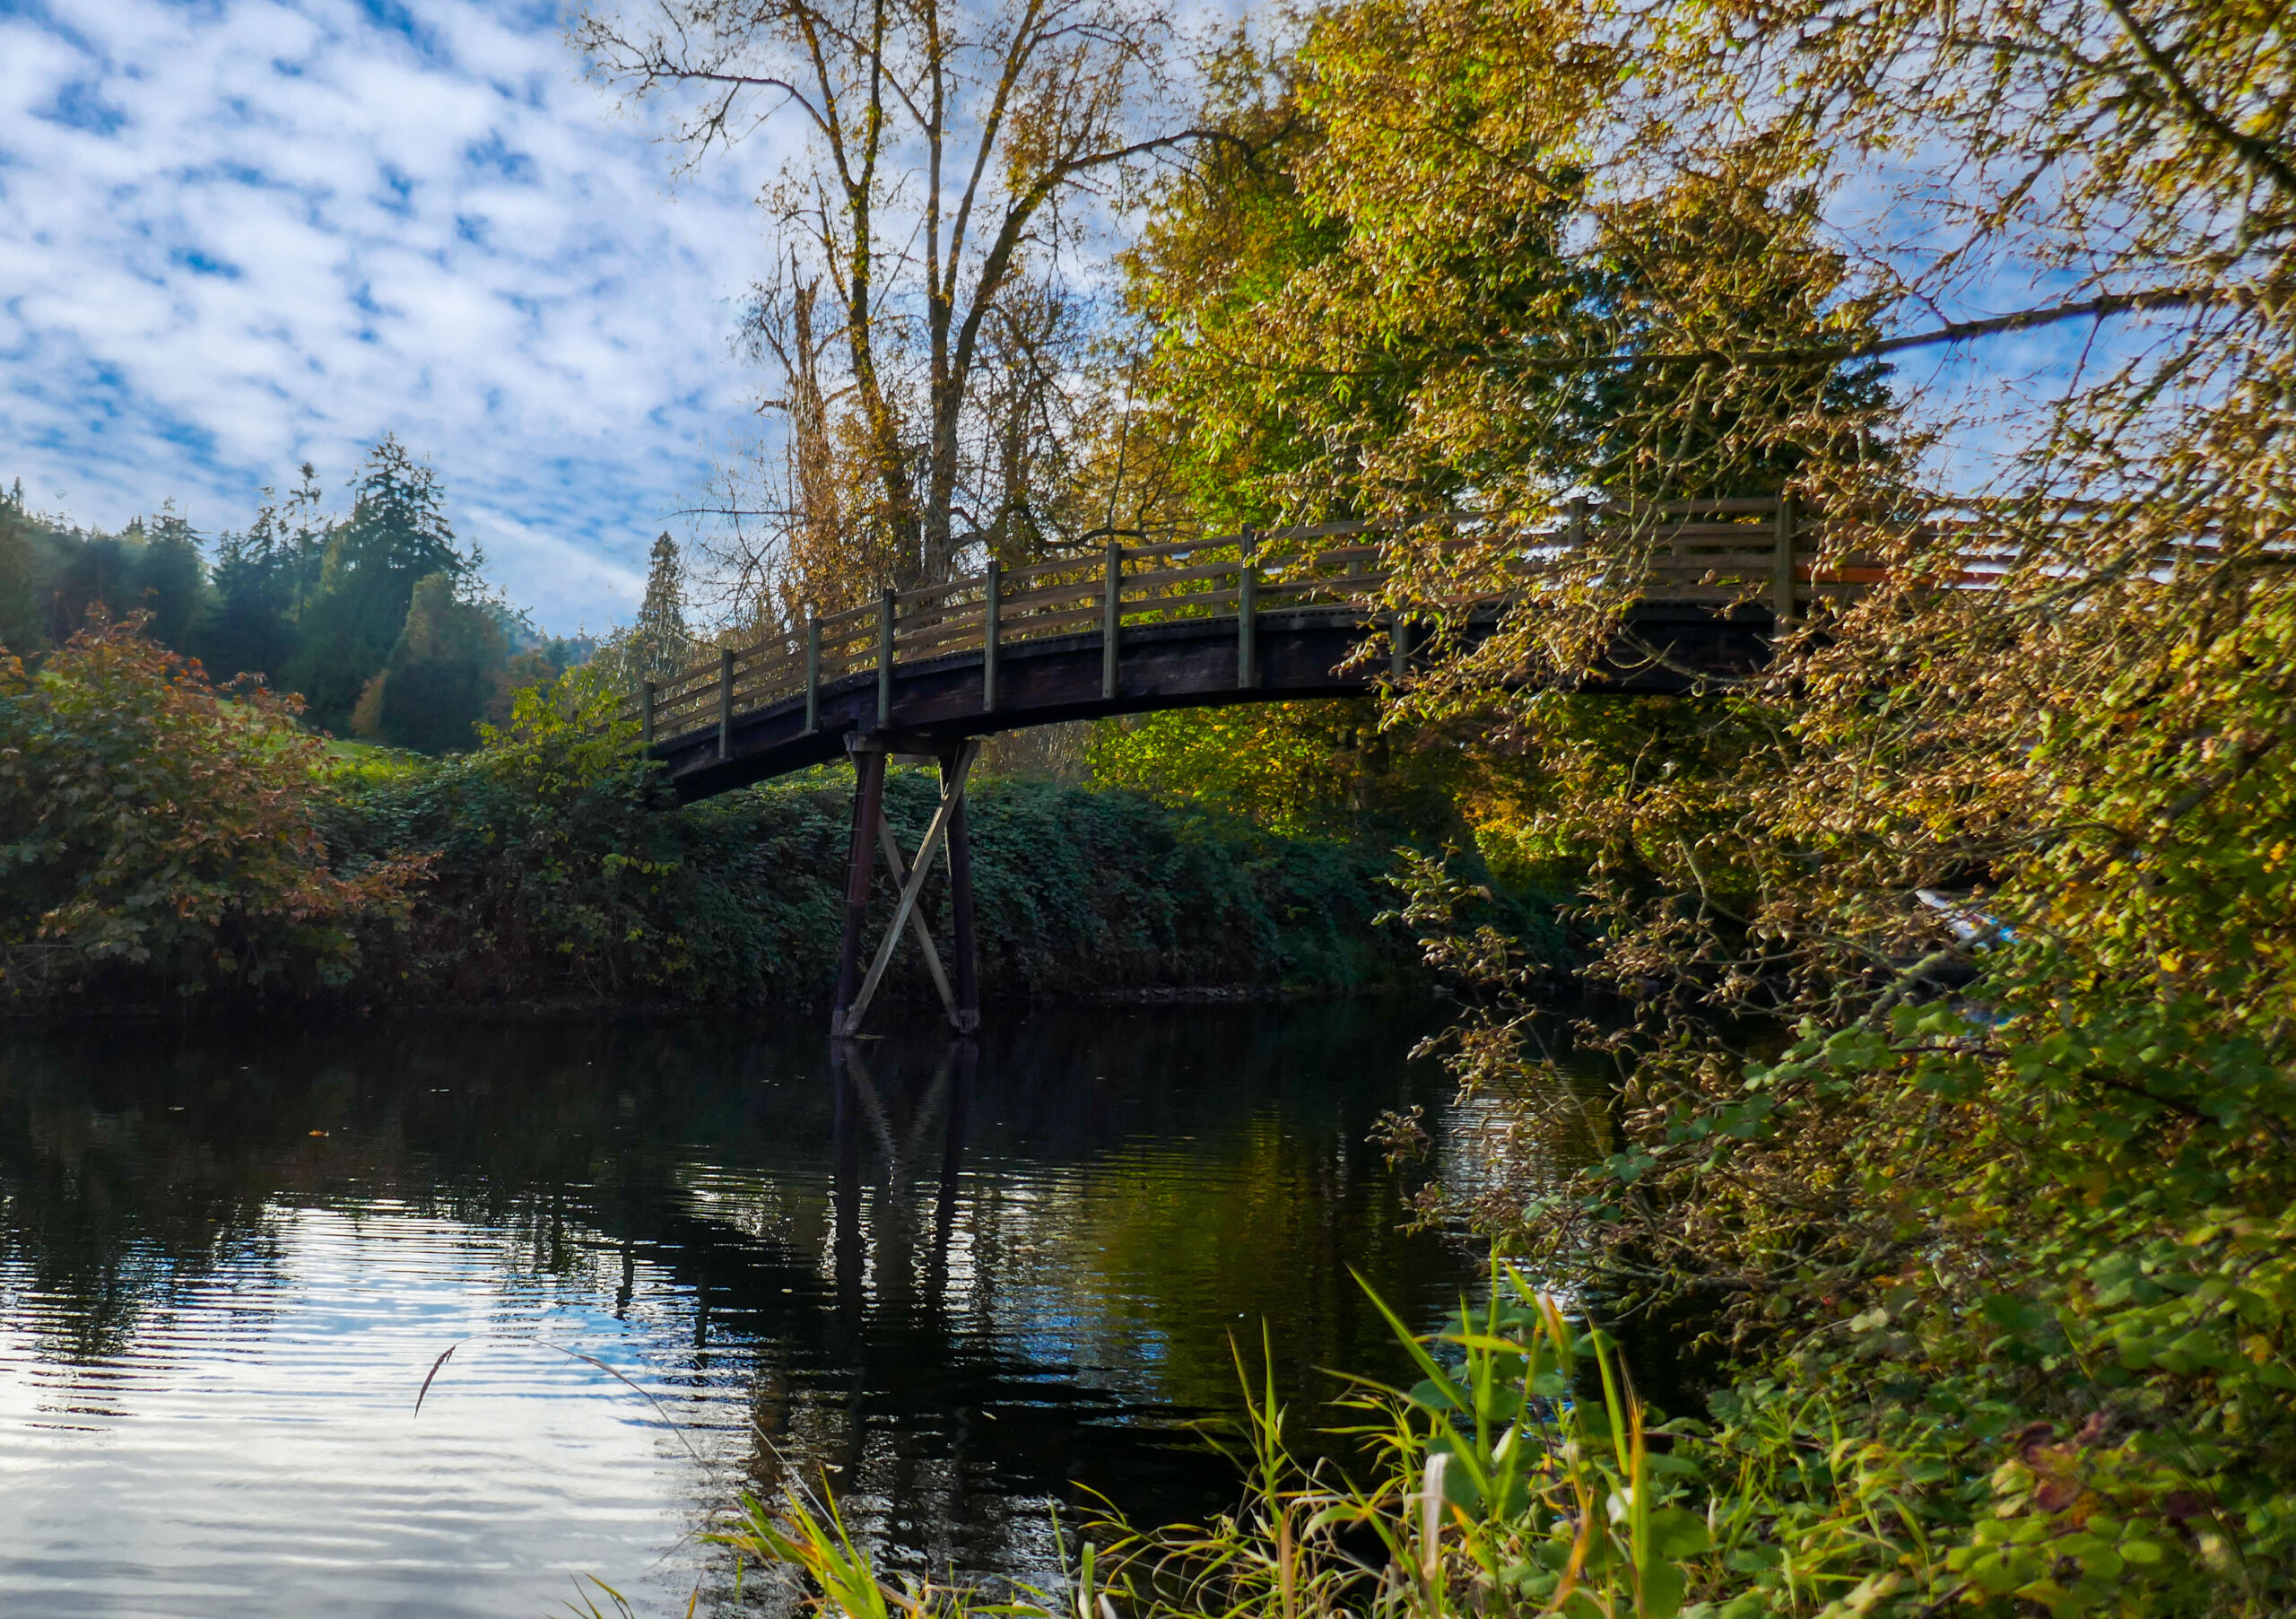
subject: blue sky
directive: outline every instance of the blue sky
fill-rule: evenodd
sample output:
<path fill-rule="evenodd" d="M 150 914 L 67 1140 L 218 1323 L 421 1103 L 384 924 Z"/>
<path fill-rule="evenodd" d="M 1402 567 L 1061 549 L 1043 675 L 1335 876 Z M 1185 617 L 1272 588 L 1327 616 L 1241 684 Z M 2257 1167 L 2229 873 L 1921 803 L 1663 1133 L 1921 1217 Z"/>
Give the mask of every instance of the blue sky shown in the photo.
<path fill-rule="evenodd" d="M 21 477 L 32 505 L 111 528 L 172 497 L 204 533 L 244 526 L 267 483 L 285 486 L 306 458 L 339 495 L 365 445 L 393 431 L 440 472 L 459 532 L 486 547 L 495 579 L 553 630 L 604 625 L 635 606 L 649 540 L 702 485 L 711 451 L 749 426 L 751 379 L 728 354 L 735 301 L 763 243 L 744 189 L 765 152 L 670 189 L 672 152 L 581 78 L 555 7 L 458 0 L 0 1 L 0 479 Z"/>

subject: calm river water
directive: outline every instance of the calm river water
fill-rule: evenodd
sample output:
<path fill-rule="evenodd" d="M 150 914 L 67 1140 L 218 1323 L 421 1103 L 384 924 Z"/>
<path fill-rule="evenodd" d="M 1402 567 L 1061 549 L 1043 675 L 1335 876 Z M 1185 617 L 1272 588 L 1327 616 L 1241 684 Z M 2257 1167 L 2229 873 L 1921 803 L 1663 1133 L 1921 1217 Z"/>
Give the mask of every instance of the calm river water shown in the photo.
<path fill-rule="evenodd" d="M 1405 1057 L 1437 1010 L 1410 1004 L 1003 1014 L 969 1075 L 931 1030 L 873 1043 L 842 1087 L 817 1036 L 673 1023 L 374 1024 L 271 1036 L 133 1031 L 0 1039 L 0 1615 L 525 1615 L 562 1611 L 578 1573 L 607 1580 L 646 1612 L 734 1606 L 718 1563 L 693 1538 L 738 1492 L 827 1472 L 863 1533 L 893 1566 L 1030 1578 L 1053 1556 L 1049 1503 L 1095 1488 L 1139 1517 L 1196 1516 L 1232 1499 L 1234 1476 L 1190 1425 L 1235 1408 L 1231 1334 L 1254 1353 L 1265 1320 L 1286 1387 L 1306 1410 L 1334 1390 L 1317 1367 L 1400 1370 L 1347 1269 L 1358 1267 L 1409 1317 L 1431 1322 L 1475 1276 L 1464 1244 L 1397 1233 L 1403 1187 L 1365 1137 L 1381 1110 L 1423 1103 L 1448 1134 L 1450 1174 L 1471 1173 L 1439 1075 Z M 453 1345 L 417 1416 L 423 1375 Z"/>

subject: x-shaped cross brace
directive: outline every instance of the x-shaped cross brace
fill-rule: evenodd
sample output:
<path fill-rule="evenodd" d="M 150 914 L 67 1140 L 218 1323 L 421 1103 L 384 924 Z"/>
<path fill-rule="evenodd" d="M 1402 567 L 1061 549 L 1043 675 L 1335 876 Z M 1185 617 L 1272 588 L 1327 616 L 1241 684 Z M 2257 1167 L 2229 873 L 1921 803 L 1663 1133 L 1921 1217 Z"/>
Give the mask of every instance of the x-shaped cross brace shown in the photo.
<path fill-rule="evenodd" d="M 940 802 L 916 853 L 913 866 L 906 866 L 890 825 L 880 817 L 877 830 L 889 869 L 899 889 L 895 911 L 865 975 L 833 1036 L 848 1039 L 857 1033 L 886 971 L 904 927 L 911 929 L 923 951 L 929 974 L 953 1024 L 966 1031 L 971 1015 L 959 1006 L 934 939 L 917 904 L 933 860 L 942 850 L 952 819 L 961 805 L 970 770 L 979 751 L 977 741 L 961 744 L 942 784 Z"/>
<path fill-rule="evenodd" d="M 848 1075 L 887 1161 L 887 1186 L 890 1190 L 900 1187 L 909 1165 L 915 1160 L 930 1120 L 950 1088 L 954 1051 L 944 1057 L 936 1069 L 927 1092 L 916 1108 L 905 1141 L 898 1143 L 893 1136 L 891 1119 L 873 1076 L 860 1057 L 858 1045 L 848 1045 L 842 1054 Z"/>

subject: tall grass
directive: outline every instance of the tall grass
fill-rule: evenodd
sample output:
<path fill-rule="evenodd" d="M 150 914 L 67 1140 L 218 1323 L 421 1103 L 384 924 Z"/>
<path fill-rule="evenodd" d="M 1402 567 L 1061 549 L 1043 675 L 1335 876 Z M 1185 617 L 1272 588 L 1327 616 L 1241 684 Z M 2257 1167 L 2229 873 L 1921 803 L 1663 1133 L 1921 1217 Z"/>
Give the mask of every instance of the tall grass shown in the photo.
<path fill-rule="evenodd" d="M 744 1497 L 736 1526 L 713 1537 L 744 1562 L 800 1572 L 823 1610 L 852 1619 L 1302 1619 L 1328 1615 L 1465 1615 L 1568 1614 L 1588 1619 L 1673 1619 L 1716 1543 L 1708 1518 L 1682 1505 L 1694 1469 L 1667 1452 L 1668 1436 L 1649 1429 L 1612 1343 L 1500 1266 L 1483 1307 L 1463 1306 L 1454 1327 L 1421 1337 L 1373 1297 L 1422 1376 L 1407 1391 L 1355 1380 L 1345 1406 L 1368 1462 L 1362 1484 L 1327 1464 L 1302 1465 L 1286 1442 L 1291 1415 L 1269 1374 L 1255 1380 L 1237 1356 L 1247 1395 L 1239 1454 L 1247 1485 L 1238 1509 L 1207 1523 L 1140 1529 L 1110 1514 L 1089 1525 L 1066 1552 L 1059 1586 L 995 1594 L 913 1579 L 883 1580 L 828 1495 L 772 1504 Z"/>

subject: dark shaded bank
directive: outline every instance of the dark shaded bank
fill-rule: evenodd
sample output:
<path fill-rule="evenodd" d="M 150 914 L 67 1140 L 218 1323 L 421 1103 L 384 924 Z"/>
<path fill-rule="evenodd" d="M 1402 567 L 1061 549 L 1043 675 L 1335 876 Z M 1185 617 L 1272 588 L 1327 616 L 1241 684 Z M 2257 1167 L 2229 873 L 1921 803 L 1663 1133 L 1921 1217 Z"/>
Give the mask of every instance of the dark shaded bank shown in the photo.
<path fill-rule="evenodd" d="M 643 782 L 595 783 L 562 799 L 524 792 L 500 773 L 450 765 L 345 795 L 329 815 L 328 844 L 352 865 L 413 849 L 436 852 L 404 918 L 364 928 L 354 993 L 368 1004 L 725 1005 L 807 1008 L 826 995 L 834 975 L 852 789 L 846 771 L 822 771 L 675 809 L 660 805 Z M 979 784 L 971 804 L 983 989 L 999 999 L 1069 997 L 1193 988 L 1335 993 L 1421 982 L 1413 941 L 1373 918 L 1393 902 L 1387 849 L 1275 837 L 1234 817 L 1161 805 L 1142 796 L 1007 779 Z M 909 847 L 921 836 L 937 792 L 929 771 L 897 771 L 888 784 L 888 812 Z M 905 943 L 889 988 L 897 998 L 930 998 L 918 953 Z M 946 940 L 945 872 L 937 870 L 922 901 L 929 923 Z M 877 905 L 889 911 L 891 886 L 879 864 Z"/>

